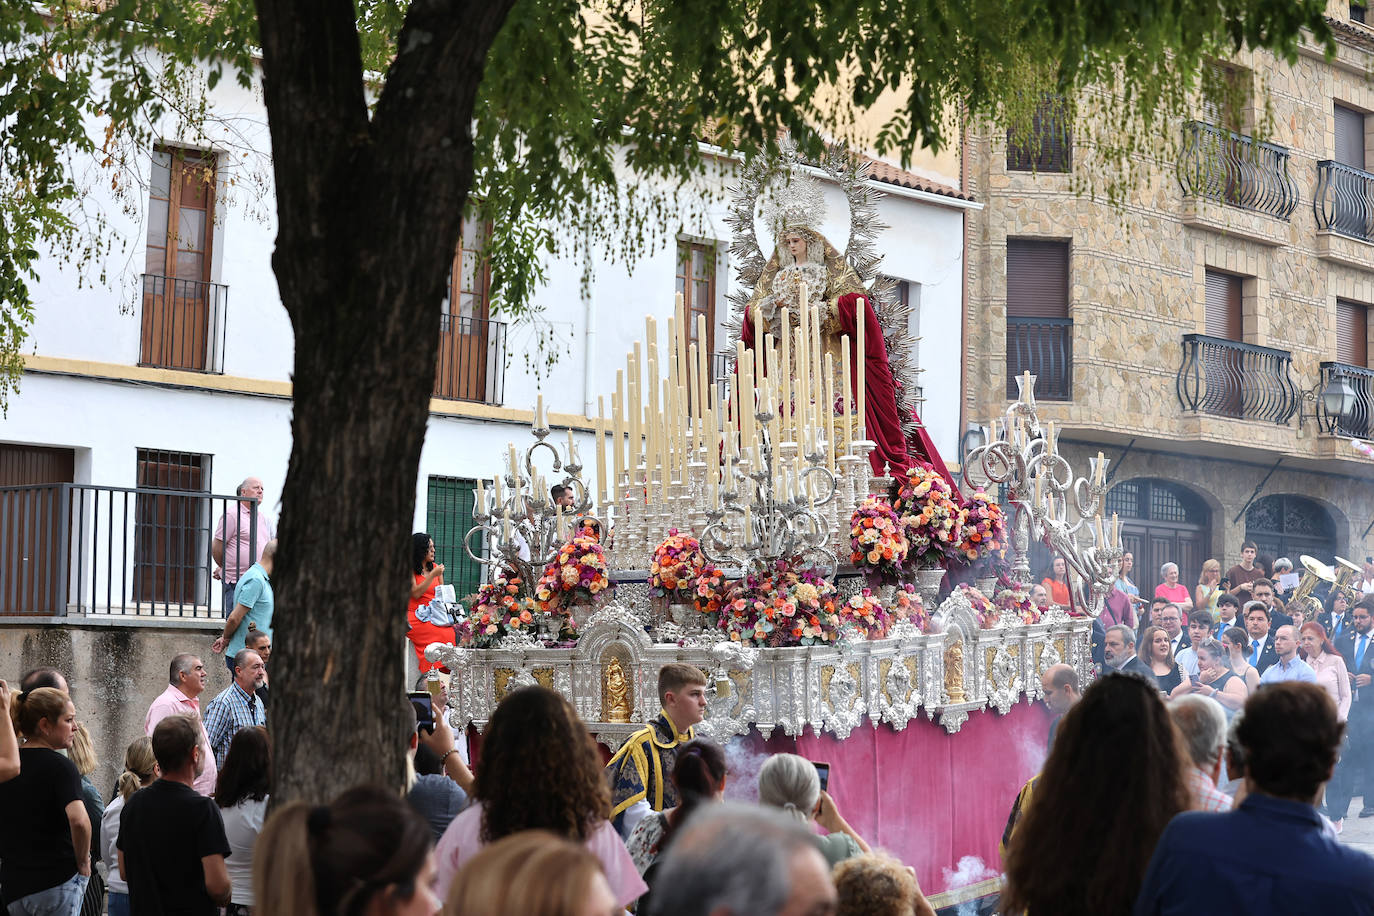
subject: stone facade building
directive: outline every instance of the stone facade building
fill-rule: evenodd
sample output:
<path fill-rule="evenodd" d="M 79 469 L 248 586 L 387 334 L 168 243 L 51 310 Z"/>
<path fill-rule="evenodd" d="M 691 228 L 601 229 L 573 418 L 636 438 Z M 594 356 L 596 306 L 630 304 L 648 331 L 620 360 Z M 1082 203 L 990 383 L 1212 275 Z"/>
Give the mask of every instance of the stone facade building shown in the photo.
<path fill-rule="evenodd" d="M 1135 553 L 1138 585 L 1153 590 L 1162 561 L 1178 561 L 1184 584 L 1196 584 L 1203 560 L 1214 556 L 1229 568 L 1247 536 L 1260 544 L 1260 554 L 1361 559 L 1374 552 L 1374 466 L 1351 447 L 1350 438 L 1374 436 L 1374 376 L 1369 363 L 1370 308 L 1374 308 L 1374 163 L 1374 30 L 1360 22 L 1363 10 L 1332 2 L 1328 12 L 1340 49 L 1330 62 L 1310 40 L 1293 66 L 1256 53 L 1218 64 L 1240 100 L 1224 107 L 1200 103 L 1193 120 L 1170 128 L 1180 132 L 1177 159 L 1156 164 L 1118 206 L 1074 192 L 1074 131 L 1046 131 L 1021 147 L 989 131 L 969 135 L 969 190 L 986 208 L 969 216 L 965 418 L 981 425 L 1005 410 L 1023 370 L 1035 373 L 1042 418 L 1058 421 L 1063 450 L 1080 475 L 1098 450 L 1113 460 L 1107 510 L 1120 513 L 1127 548 Z M 1328 411 L 1322 394 L 1347 396 L 1344 416 Z"/>

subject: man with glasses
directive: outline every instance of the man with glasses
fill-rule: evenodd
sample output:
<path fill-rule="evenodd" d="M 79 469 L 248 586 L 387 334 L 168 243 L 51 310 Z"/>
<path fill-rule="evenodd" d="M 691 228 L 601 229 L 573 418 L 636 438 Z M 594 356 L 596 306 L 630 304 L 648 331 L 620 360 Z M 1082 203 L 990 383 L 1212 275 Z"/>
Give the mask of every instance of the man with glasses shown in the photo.
<path fill-rule="evenodd" d="M 1359 813 L 1360 818 L 1374 816 L 1374 749 L 1374 689 L 1371 685 L 1374 676 L 1374 596 L 1365 596 L 1350 611 L 1350 626 L 1336 641 L 1336 646 L 1344 658 L 1351 682 L 1352 700 L 1348 716 L 1348 745 L 1328 792 L 1327 805 L 1330 817 L 1334 820 L 1344 817 L 1352 798 L 1362 796 L 1364 804 Z"/>

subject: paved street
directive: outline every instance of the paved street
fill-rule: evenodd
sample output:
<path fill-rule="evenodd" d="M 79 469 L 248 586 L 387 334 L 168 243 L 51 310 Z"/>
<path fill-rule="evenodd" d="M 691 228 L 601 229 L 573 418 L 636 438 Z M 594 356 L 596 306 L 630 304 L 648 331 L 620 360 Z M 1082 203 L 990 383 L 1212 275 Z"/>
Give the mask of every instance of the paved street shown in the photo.
<path fill-rule="evenodd" d="M 1374 817 L 1364 818 L 1359 818 L 1358 814 L 1363 803 L 1362 799 L 1357 798 L 1353 801 L 1348 815 L 1345 820 L 1343 831 L 1340 838 L 1345 843 L 1363 851 L 1374 856 Z"/>

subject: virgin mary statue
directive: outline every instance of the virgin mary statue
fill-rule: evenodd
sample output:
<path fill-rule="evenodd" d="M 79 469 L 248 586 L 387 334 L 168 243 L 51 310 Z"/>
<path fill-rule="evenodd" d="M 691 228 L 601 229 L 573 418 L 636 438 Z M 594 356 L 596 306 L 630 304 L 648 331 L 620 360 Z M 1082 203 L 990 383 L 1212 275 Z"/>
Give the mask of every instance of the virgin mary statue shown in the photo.
<path fill-rule="evenodd" d="M 797 327 L 802 285 L 806 287 L 810 304 L 820 308 L 822 346 L 832 357 L 835 390 L 850 398 L 856 428 L 858 423 L 856 389 L 859 359 L 865 360 L 865 434 L 877 444 L 869 459 L 875 474 L 899 474 L 914 463 L 925 462 L 954 482 L 918 417 L 911 441 L 905 437 L 883 331 L 868 291 L 854 268 L 817 229 L 825 212 L 820 188 L 809 178 L 794 176 L 767 215 L 776 240 L 775 250 L 763 270 L 747 303 L 740 337 L 751 350 L 755 344 L 755 312 L 762 317 L 763 329 L 777 340 Z M 833 429 L 843 423 L 842 401 L 830 406 L 831 442 L 836 441 Z M 843 378 L 842 341 L 847 334 L 851 350 L 851 378 Z M 857 321 L 864 320 L 864 354 L 857 353 Z M 785 307 L 790 327 L 783 329 L 780 321 Z M 849 430 L 850 439 L 857 435 L 858 428 Z"/>

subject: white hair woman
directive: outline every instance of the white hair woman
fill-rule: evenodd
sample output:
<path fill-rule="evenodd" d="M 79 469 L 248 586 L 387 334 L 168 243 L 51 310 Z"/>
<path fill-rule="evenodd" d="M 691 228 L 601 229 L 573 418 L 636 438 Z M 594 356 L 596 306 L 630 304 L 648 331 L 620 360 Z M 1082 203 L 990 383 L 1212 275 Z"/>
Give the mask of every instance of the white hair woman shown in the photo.
<path fill-rule="evenodd" d="M 816 837 L 818 849 L 831 867 L 847 858 L 871 851 L 868 845 L 840 814 L 832 798 L 821 787 L 815 765 L 797 754 L 775 754 L 761 767 L 758 778 L 759 802 L 781 809 L 804 823 L 815 822 L 827 831 L 829 835 Z"/>
<path fill-rule="evenodd" d="M 1180 584 L 1179 579 L 1180 574 L 1178 564 L 1171 562 L 1165 562 L 1160 569 L 1160 576 L 1163 581 L 1155 588 L 1154 597 L 1163 598 L 1177 605 L 1185 616 L 1194 608 L 1194 602 L 1187 586 Z"/>

